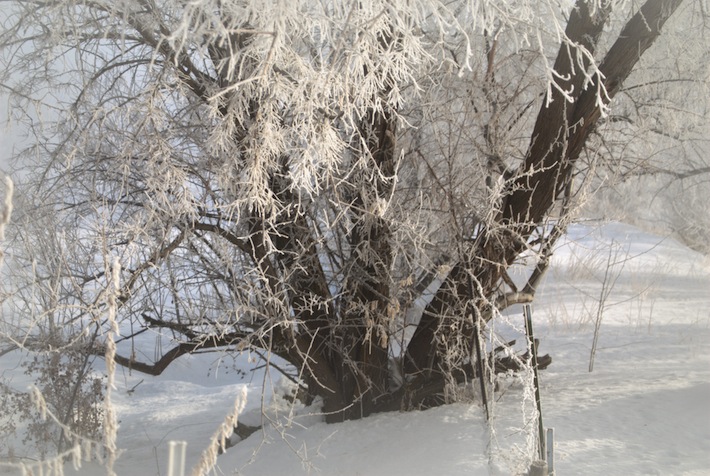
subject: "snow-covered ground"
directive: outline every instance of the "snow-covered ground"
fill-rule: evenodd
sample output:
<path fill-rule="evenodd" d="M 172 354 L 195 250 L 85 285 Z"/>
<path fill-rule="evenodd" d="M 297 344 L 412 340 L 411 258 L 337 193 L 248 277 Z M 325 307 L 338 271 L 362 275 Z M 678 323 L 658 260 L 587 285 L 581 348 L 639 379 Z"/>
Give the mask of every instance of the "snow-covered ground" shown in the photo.
<path fill-rule="evenodd" d="M 534 307 L 535 332 L 541 341 L 540 352 L 551 354 L 554 363 L 540 375 L 544 425 L 555 429 L 555 467 L 557 475 L 710 475 L 710 260 L 670 239 L 651 235 L 624 224 L 614 223 L 603 226 L 575 225 L 558 250 Z M 196 465 L 209 440 L 246 386 L 248 401 L 239 421 L 264 427 L 220 456 L 215 474 L 266 475 L 450 475 L 523 474 L 532 455 L 535 426 L 529 385 L 511 377 L 498 382 L 490 424 L 485 420 L 479 399 L 419 412 L 379 414 L 363 420 L 331 425 L 323 423 L 315 408 L 301 408 L 280 397 L 287 388 L 275 374 L 239 372 L 248 366 L 249 355 L 230 362 L 217 362 L 216 353 L 183 358 L 157 379 L 119 369 L 113 398 L 120 422 L 118 446 L 124 450 L 115 467 L 118 475 L 168 475 L 168 443 L 172 440 L 187 440 L 187 470 Z M 511 309 L 506 319 L 513 325 L 504 332 L 511 339 L 522 324 L 520 309 Z M 98 463 L 84 463 L 79 475 L 106 474 Z M 601 318 L 592 373 L 588 369 L 598 316 Z M 0 474 L 20 474 L 15 470 L 0 468 Z M 76 474 L 68 463 L 65 474 Z"/>

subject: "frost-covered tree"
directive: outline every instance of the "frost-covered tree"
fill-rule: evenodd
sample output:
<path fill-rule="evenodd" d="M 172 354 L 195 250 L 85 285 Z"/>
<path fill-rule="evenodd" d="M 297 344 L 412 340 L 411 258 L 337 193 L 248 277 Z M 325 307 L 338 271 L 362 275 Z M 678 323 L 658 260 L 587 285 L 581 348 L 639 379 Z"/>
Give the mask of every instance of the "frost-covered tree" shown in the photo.
<path fill-rule="evenodd" d="M 66 345 L 76 346 L 92 335 L 94 343 L 85 351 L 102 354 L 104 288 L 113 258 L 121 264 L 117 317 L 123 337 L 115 361 L 136 371 L 158 374 L 183 354 L 211 349 L 234 353 L 256 349 L 290 363 L 310 398 L 321 397 L 328 421 L 362 417 L 373 412 L 438 404 L 452 387 L 474 375 L 473 345 L 481 328 L 511 304 L 531 301 L 553 248 L 578 201 L 602 178 L 654 144 L 652 160 L 665 160 L 706 129 L 708 29 L 702 3 L 681 0 L 544 2 L 536 0 L 473 2 L 439 0 L 86 0 L 19 0 L 2 4 L 2 86 L 14 95 L 16 120 L 28 122 L 35 146 L 24 154 L 23 207 L 6 262 L 17 286 L 7 290 L 19 320 L 12 330 L 14 342 L 32 346 L 43 329 L 59 329 Z M 141 337 L 149 330 L 172 334 L 171 348 L 147 349 Z M 510 267 L 525 261 L 531 271 L 523 282 L 511 278 Z M 665 115 L 647 116 L 656 101 L 664 101 Z M 677 134 L 661 134 L 670 123 L 685 122 Z M 39 127 L 35 107 L 54 127 Z M 673 110 L 695 110 L 695 115 L 681 118 Z M 684 173 L 688 164 L 671 162 L 674 171 Z M 41 246 L 41 238 L 53 242 L 51 252 Z"/>

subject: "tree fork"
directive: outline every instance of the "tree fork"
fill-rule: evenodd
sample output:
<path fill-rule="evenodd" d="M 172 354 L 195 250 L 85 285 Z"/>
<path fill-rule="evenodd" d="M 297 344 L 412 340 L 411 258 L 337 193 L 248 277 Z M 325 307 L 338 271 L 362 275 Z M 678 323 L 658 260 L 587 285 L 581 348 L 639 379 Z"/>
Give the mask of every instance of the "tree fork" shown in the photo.
<path fill-rule="evenodd" d="M 627 23 L 600 65 L 593 82 L 584 89 L 589 59 L 581 65 L 573 62 L 574 55 L 569 49 L 583 47 L 592 55 L 611 10 L 611 2 L 607 2 L 593 15 L 585 1 L 579 0 L 570 15 L 566 31 L 569 42 L 561 45 L 554 68 L 561 80 L 552 90 L 552 96 L 546 99 L 538 114 L 522 173 L 508 185 L 508 193 L 497 221 L 505 226 L 510 241 L 501 247 L 494 237 L 478 239 L 476 276 L 489 303 L 496 291 L 502 270 L 508 267 L 527 246 L 527 240 L 558 198 L 555 193 L 561 185 L 568 183 L 573 167 L 602 112 L 602 108 L 609 104 L 642 55 L 659 35 L 661 28 L 683 0 L 648 0 Z M 405 371 L 409 373 L 420 372 L 422 368 L 435 369 L 441 365 L 441 355 L 431 355 L 436 347 L 437 331 L 441 327 L 447 311 L 452 313 L 455 295 L 466 296 L 465 271 L 460 262 L 455 265 L 425 311 L 406 352 Z"/>

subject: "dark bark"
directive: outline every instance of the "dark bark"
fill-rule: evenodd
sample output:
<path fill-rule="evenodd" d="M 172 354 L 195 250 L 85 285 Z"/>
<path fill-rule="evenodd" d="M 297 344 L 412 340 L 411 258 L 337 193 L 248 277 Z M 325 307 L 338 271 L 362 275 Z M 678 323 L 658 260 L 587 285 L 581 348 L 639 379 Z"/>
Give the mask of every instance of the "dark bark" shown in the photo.
<path fill-rule="evenodd" d="M 367 149 L 361 152 L 371 161 L 374 170 L 363 170 L 360 175 L 361 189 L 369 191 L 372 196 L 364 196 L 362 192 L 356 190 L 354 200 L 354 226 L 347 240 L 351 249 L 351 258 L 347 265 L 347 273 L 344 288 L 347 300 L 342 302 L 340 312 L 343 317 L 343 325 L 334 330 L 340 344 L 335 361 L 340 360 L 336 369 L 340 377 L 344 395 L 349 395 L 354 405 L 339 415 L 334 415 L 329 421 L 365 417 L 375 410 L 377 399 L 388 392 L 389 382 L 389 329 L 388 322 L 390 315 L 392 250 L 390 245 L 391 231 L 387 222 L 376 209 L 379 204 L 373 200 L 389 196 L 392 185 L 389 178 L 394 176 L 394 164 L 396 124 L 393 114 L 387 112 L 379 113 L 372 112 L 364 119 L 360 133 L 365 140 Z"/>
<path fill-rule="evenodd" d="M 558 87 L 574 99 L 572 103 L 567 100 L 559 89 L 553 88 L 551 96 L 545 100 L 538 114 L 525 162 L 518 176 L 508 185 L 508 193 L 497 221 L 504 226 L 494 233 L 483 229 L 470 249 L 471 259 L 463 259 L 456 264 L 424 313 L 420 323 L 407 349 L 405 369 L 410 373 L 447 371 L 441 346 L 452 321 L 465 319 L 462 300 L 471 300 L 484 316 L 491 316 L 485 309 L 500 290 L 501 280 L 506 269 L 527 246 L 528 239 L 564 192 L 570 180 L 573 167 L 601 114 L 601 108 L 611 101 L 642 55 L 659 35 L 661 28 L 682 0 L 648 0 L 628 22 L 600 65 L 606 96 L 599 102 L 599 75 L 585 85 L 588 62 L 579 64 L 572 60 L 578 56 L 572 51 L 580 46 L 593 53 L 611 9 L 611 1 L 592 15 L 585 1 L 579 0 L 571 15 L 566 30 L 567 42 L 561 46 L 554 67 L 559 76 L 556 80 Z M 477 283 L 475 295 L 470 295 L 464 283 L 468 275 Z"/>
<path fill-rule="evenodd" d="M 580 65 L 576 60 L 580 47 L 593 54 L 611 9 L 611 1 L 593 15 L 585 1 L 579 0 L 571 13 L 565 32 L 567 40 L 560 48 L 554 66 L 557 76 L 554 80 L 557 86 L 552 88 L 550 96 L 545 98 L 537 117 L 523 169 L 516 179 L 509 187 L 509 194 L 503 207 L 500 222 L 514 225 L 515 231 L 526 235 L 541 221 L 553 204 L 560 186 L 566 182 L 571 165 L 567 152 L 569 135 L 574 133 L 576 124 L 573 119 L 579 98 L 584 90 L 586 78 L 585 74 L 590 66 L 587 59 Z M 575 101 L 570 103 L 564 94 Z M 597 92 L 586 86 L 588 91 Z"/>
<path fill-rule="evenodd" d="M 570 75 L 571 81 L 558 81 L 561 88 L 570 92 L 574 99 L 574 103 L 568 103 L 559 91 L 554 88 L 548 107 L 545 103 L 538 114 L 523 172 L 512 185 L 501 216 L 501 222 L 513 224 L 525 237 L 540 222 L 552 206 L 560 191 L 569 179 L 572 168 L 602 113 L 602 108 L 610 103 L 643 54 L 657 38 L 663 25 L 683 0 L 648 0 L 627 23 L 599 66 L 603 78 L 596 74 L 593 81 L 584 88 L 585 77 L 579 66 L 569 60 L 575 56 L 568 51 L 573 46 L 562 46 L 555 63 L 555 70 L 562 76 Z M 585 3 L 580 1 L 572 12 L 566 31 L 568 38 L 593 53 L 610 9 L 610 4 L 598 14 L 603 14 L 603 18 L 592 18 Z M 606 93 L 601 93 L 600 82 Z"/>

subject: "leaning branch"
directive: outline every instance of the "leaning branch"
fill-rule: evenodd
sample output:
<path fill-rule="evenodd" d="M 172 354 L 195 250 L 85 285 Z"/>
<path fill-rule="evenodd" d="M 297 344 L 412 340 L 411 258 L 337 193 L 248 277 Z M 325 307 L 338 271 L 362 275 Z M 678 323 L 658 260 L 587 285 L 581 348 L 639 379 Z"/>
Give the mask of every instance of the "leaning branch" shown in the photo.
<path fill-rule="evenodd" d="M 246 334 L 231 333 L 223 336 L 204 336 L 198 339 L 180 343 L 167 352 L 159 359 L 153 363 L 147 363 L 136 360 L 133 356 L 127 357 L 119 354 L 115 354 L 114 361 L 121 366 L 147 374 L 155 376 L 159 375 L 173 362 L 183 355 L 193 353 L 198 350 L 205 349 L 211 349 L 227 347 L 233 345 L 237 342 L 245 342 Z M 91 350 L 91 354 L 101 356 L 105 355 L 105 345 L 96 345 Z M 170 323 L 153 320 L 163 327 L 171 328 Z"/>
<path fill-rule="evenodd" d="M 130 358 L 117 354 L 114 357 L 114 361 L 121 366 L 144 373 L 149 375 L 158 376 L 174 361 L 181 356 L 193 352 L 198 347 L 194 344 L 188 343 L 183 343 L 175 347 L 166 353 L 156 362 L 152 364 L 138 361 L 131 357 Z M 92 353 L 96 355 L 103 355 L 104 351 L 103 346 L 92 349 Z"/>
<path fill-rule="evenodd" d="M 582 92 L 576 105 L 571 123 L 576 126 L 575 133 L 571 135 L 568 150 L 568 156 L 572 162 L 580 155 L 590 133 L 607 106 L 621 89 L 625 81 L 644 53 L 660 35 L 662 27 L 679 6 L 682 0 L 648 0 L 626 24 L 599 66 L 600 75 L 595 78 L 594 83 Z M 603 87 L 606 93 L 601 99 L 598 93 L 598 81 L 603 81 Z"/>

